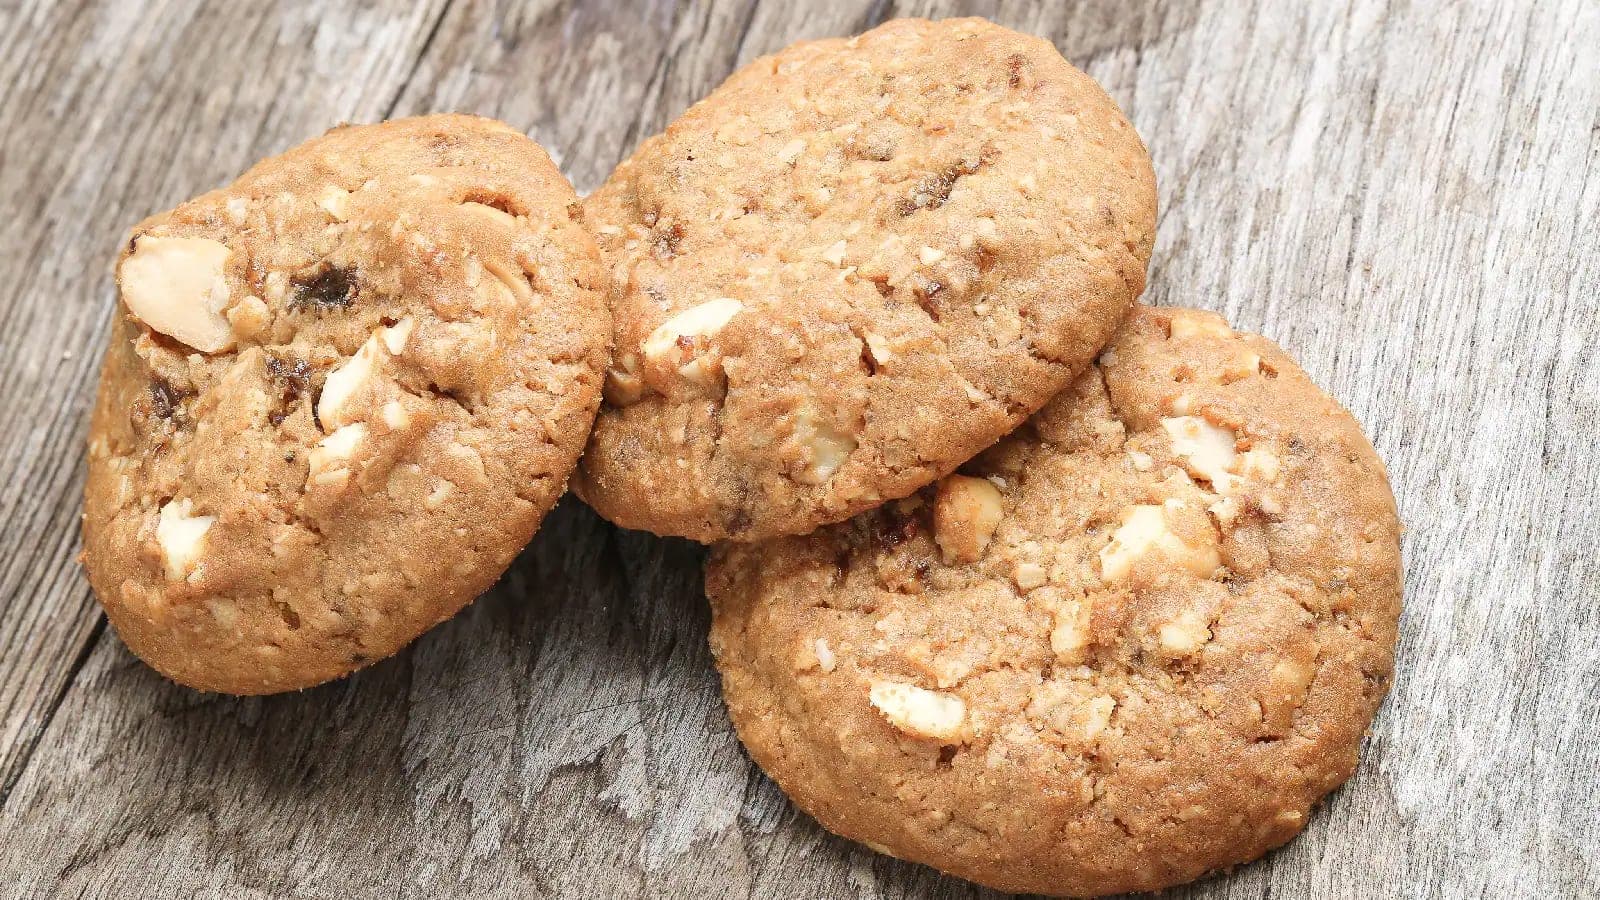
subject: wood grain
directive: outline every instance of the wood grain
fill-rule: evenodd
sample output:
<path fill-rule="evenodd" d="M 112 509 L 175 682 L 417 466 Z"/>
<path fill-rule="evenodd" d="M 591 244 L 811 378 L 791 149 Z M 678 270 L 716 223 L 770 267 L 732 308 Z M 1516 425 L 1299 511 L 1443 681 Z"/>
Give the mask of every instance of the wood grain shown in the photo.
<path fill-rule="evenodd" d="M 0 328 L 0 759 L 0 895 L 23 897 L 968 897 L 987 893 L 831 837 L 795 810 L 747 760 L 727 724 L 708 657 L 696 546 L 611 529 L 569 497 L 498 587 L 403 654 L 345 681 L 291 696 L 242 700 L 194 693 L 161 681 L 104 629 L 74 562 L 83 424 L 112 297 L 108 266 L 127 226 L 335 122 L 454 108 L 503 117 L 539 138 L 582 191 L 594 187 L 623 155 L 741 63 L 799 38 L 858 31 L 892 15 L 976 13 L 1047 37 L 1105 84 L 1130 113 L 1156 158 L 1163 208 L 1150 299 L 1212 308 L 1279 341 L 1364 422 L 1390 468 L 1407 526 L 1408 591 L 1397 680 L 1356 775 L 1294 843 L 1262 862 L 1173 894 L 1184 897 L 1600 897 L 1600 456 L 1592 447 L 1600 390 L 1600 6 L 1584 0 L 1316 4 L 1089 0 L 1074 3 L 542 2 L 0 2 Z"/>

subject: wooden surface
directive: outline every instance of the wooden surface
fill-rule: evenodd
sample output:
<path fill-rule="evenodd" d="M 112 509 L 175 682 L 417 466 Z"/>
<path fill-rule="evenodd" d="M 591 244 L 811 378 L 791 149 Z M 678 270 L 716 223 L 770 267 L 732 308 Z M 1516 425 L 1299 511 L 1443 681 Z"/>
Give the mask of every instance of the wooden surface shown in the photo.
<path fill-rule="evenodd" d="M 726 721 L 709 661 L 697 547 L 614 530 L 568 498 L 498 588 L 399 656 L 347 680 L 297 695 L 241 700 L 178 689 L 134 660 L 106 627 L 74 561 L 86 412 L 114 295 L 108 268 L 125 228 L 337 122 L 455 108 L 503 117 L 543 142 L 582 192 L 593 188 L 620 157 L 742 62 L 802 37 L 855 32 L 891 15 L 975 12 L 1050 38 L 1124 104 L 1156 158 L 1163 207 L 1150 298 L 1213 308 L 1279 341 L 1364 422 L 1390 468 L 1406 524 L 1407 591 L 1397 678 L 1357 773 L 1286 850 L 1176 897 L 1600 897 L 1600 325 L 1600 5 L 1590 0 L 1243 2 L 1239 0 L 1084 0 L 1064 3 L 534 2 L 0 0 L 0 637 L 0 895 L 19 897 L 967 897 L 982 891 L 825 835 L 749 764 Z"/>

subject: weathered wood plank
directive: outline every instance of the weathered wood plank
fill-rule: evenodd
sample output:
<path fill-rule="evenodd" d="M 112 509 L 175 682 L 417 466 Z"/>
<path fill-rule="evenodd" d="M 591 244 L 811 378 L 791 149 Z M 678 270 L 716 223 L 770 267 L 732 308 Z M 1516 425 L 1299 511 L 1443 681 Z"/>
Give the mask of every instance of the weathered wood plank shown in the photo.
<path fill-rule="evenodd" d="M 1156 157 L 1164 210 L 1150 293 L 1154 301 L 1209 306 L 1280 341 L 1363 420 L 1390 466 L 1405 519 L 1408 593 L 1398 678 L 1359 773 L 1299 839 L 1264 862 L 1178 893 L 1181 897 L 1596 896 L 1600 887 L 1600 541 L 1600 457 L 1590 449 L 1600 389 L 1600 8 L 1587 1 L 1311 4 L 1086 0 L 1080 3 L 492 3 L 457 0 L 436 24 L 425 9 L 394 25 L 379 8 L 234 12 L 253 24 L 232 40 L 176 30 L 190 5 L 87 11 L 47 5 L 0 12 L 49 27 L 1 38 L 0 234 L 28 258 L 0 261 L 0 341 L 0 509 L 28 532 L 0 545 L 0 706 L 1 772 L 50 721 L 0 816 L 0 893 L 21 896 L 559 896 L 966 897 L 985 893 L 824 834 L 751 767 L 726 723 L 706 647 L 697 547 L 614 530 L 568 499 L 497 589 L 400 656 L 345 681 L 294 696 L 236 701 L 166 685 L 108 636 L 93 642 L 69 688 L 60 689 L 94 619 L 73 566 L 79 432 L 109 290 L 106 263 L 122 229 L 139 215 L 212 183 L 335 118 L 464 108 L 527 127 L 583 189 L 740 62 L 801 37 L 857 31 L 889 15 L 978 13 L 1051 38 L 1128 108 Z M 46 157 L 17 132 L 31 129 L 73 149 Z M 115 84 L 94 63 L 131 44 Z"/>

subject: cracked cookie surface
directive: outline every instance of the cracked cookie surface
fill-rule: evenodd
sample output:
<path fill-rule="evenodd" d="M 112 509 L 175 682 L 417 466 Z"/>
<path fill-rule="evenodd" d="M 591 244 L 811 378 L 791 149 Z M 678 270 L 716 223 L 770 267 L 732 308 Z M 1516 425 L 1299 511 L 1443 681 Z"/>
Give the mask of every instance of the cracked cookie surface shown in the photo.
<path fill-rule="evenodd" d="M 1014 434 L 932 488 L 805 537 L 715 549 L 705 583 L 715 611 L 711 639 L 731 717 L 750 753 L 796 803 L 829 829 L 880 850 L 1004 890 L 1077 896 L 1161 888 L 1257 857 L 1299 833 L 1318 800 L 1352 774 L 1363 735 L 1390 682 L 1400 598 L 1399 524 L 1383 467 L 1354 420 L 1265 338 L 1235 333 L 1213 313 L 1136 307 L 1092 368 Z"/>
<path fill-rule="evenodd" d="M 611 276 L 616 348 L 603 407 L 573 489 L 604 516 L 622 526 L 710 542 L 804 533 L 928 485 L 1014 428 L 1087 365 L 1143 286 L 1155 228 L 1154 176 L 1143 144 L 1111 99 L 1045 41 L 975 20 L 897 20 L 854 38 L 804 42 L 751 63 L 637 150 L 585 204 Z"/>
<path fill-rule="evenodd" d="M 84 565 L 113 625 L 130 649 L 168 677 L 194 687 L 243 695 L 314 686 L 389 655 L 487 589 L 523 547 L 563 491 L 598 406 L 610 332 L 599 257 L 573 191 L 538 145 L 505 124 L 472 116 L 441 115 L 339 128 L 255 166 L 233 183 L 138 224 L 118 263 L 119 306 L 91 428 L 84 522 Z"/>

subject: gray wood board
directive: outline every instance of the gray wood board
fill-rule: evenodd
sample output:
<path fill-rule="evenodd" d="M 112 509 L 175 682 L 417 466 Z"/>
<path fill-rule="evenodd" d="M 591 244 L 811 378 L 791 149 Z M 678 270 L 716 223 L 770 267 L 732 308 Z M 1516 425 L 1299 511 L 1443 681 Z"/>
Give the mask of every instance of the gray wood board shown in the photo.
<path fill-rule="evenodd" d="M 1390 469 L 1407 526 L 1407 597 L 1397 678 L 1357 773 L 1292 844 L 1261 862 L 1172 894 L 1181 897 L 1600 896 L 1600 460 L 1592 438 L 1600 414 L 1600 5 L 1589 0 L 1323 3 L 1134 0 L 1063 3 L 397 3 L 0 0 L 0 377 L 0 895 L 21 897 L 984 896 L 975 887 L 832 838 L 795 810 L 747 760 L 726 720 L 706 646 L 698 547 L 612 529 L 569 497 L 497 588 L 397 657 L 338 683 L 291 696 L 240 700 L 185 691 L 147 670 L 106 630 L 75 562 L 84 423 L 114 295 L 108 268 L 127 227 L 337 122 L 454 108 L 498 116 L 530 130 L 582 190 L 740 63 L 799 38 L 859 31 L 891 15 L 977 13 L 1050 38 L 1124 104 L 1156 158 L 1163 210 L 1149 299 L 1215 309 L 1277 340 L 1363 421 Z"/>

